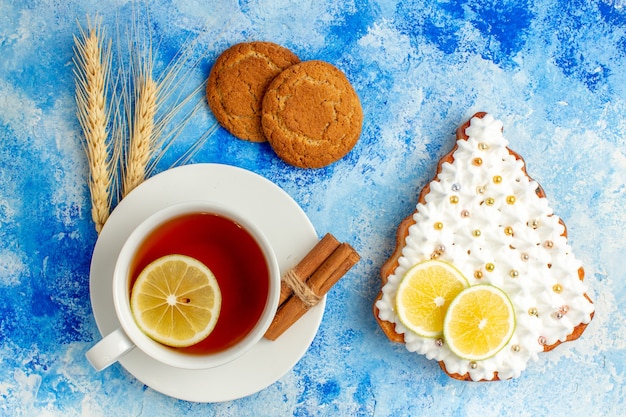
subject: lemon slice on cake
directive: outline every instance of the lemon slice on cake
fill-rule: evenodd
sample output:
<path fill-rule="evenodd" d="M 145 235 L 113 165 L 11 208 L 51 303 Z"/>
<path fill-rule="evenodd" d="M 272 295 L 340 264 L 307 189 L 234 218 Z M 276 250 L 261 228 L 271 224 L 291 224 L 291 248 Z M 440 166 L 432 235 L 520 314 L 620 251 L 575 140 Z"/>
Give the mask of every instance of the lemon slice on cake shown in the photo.
<path fill-rule="evenodd" d="M 439 337 L 442 333 L 445 314 L 451 302 L 462 290 L 468 286 L 468 280 L 452 264 L 439 260 L 429 260 L 418 263 L 414 266 L 404 275 L 398 287 L 396 297 L 396 312 L 401 323 L 411 331 L 423 337 Z"/>
<path fill-rule="evenodd" d="M 516 325 L 514 309 L 510 300 L 504 292 L 495 286 L 485 284 L 472 286 L 462 291 L 450 304 L 444 322 L 444 338 L 451 351 L 461 358 L 472 360 L 482 360 L 494 356 L 508 343 L 512 336 Z"/>
<path fill-rule="evenodd" d="M 187 347 L 202 341 L 212 332 L 217 322 L 221 306 L 221 294 L 216 278 L 209 268 L 194 258 L 182 255 L 174 254 L 159 258 L 145 267 L 139 275 L 131 292 L 131 309 L 136 322 L 142 331 L 157 342 L 174 347 Z"/>

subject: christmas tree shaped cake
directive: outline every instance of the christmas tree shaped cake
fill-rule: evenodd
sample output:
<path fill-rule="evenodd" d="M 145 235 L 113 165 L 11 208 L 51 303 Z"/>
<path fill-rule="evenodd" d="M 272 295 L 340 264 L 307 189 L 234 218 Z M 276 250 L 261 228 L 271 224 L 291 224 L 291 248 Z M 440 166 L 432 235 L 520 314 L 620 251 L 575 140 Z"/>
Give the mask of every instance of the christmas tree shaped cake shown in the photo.
<path fill-rule="evenodd" d="M 502 123 L 488 114 L 478 113 L 457 130 L 457 141 L 454 149 L 439 162 L 437 175 L 420 193 L 416 210 L 399 225 L 395 252 L 381 269 L 382 288 L 374 304 L 374 315 L 389 340 L 405 343 L 407 349 L 438 361 L 444 371 L 455 379 L 479 381 L 515 378 L 542 352 L 579 337 L 593 317 L 594 307 L 583 283 L 584 269 L 568 245 L 565 224 L 552 211 L 541 187 L 527 175 L 524 162 L 520 156 L 508 148 L 502 130 Z"/>

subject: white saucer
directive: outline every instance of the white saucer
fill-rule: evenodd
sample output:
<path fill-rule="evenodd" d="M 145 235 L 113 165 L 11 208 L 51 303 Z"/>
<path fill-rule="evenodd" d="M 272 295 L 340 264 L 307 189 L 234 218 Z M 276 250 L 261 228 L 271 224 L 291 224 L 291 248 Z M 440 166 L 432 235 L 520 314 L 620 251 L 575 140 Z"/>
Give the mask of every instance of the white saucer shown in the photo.
<path fill-rule="evenodd" d="M 274 248 L 282 273 L 294 265 L 319 241 L 315 229 L 304 212 L 290 196 L 275 184 L 252 172 L 232 166 L 216 164 L 198 164 L 179 167 L 161 173 L 147 180 L 121 201 L 109 218 L 100 234 L 93 253 L 90 276 L 90 292 L 92 307 L 100 333 L 106 335 L 120 326 L 115 316 L 112 295 L 112 278 L 115 261 L 124 242 L 134 228 L 149 215 L 170 204 L 190 200 L 216 200 L 226 204 L 235 205 L 259 225 Z M 120 363 L 141 382 L 162 393 L 180 399 L 198 402 L 217 402 L 241 398 L 261 390 L 278 380 L 298 362 L 310 345 L 320 325 L 325 305 L 325 299 L 313 308 L 277 340 L 273 342 L 263 339 L 251 350 L 236 360 L 220 367 L 206 370 L 187 370 L 174 368 L 160 363 L 136 349 L 121 359 Z"/>

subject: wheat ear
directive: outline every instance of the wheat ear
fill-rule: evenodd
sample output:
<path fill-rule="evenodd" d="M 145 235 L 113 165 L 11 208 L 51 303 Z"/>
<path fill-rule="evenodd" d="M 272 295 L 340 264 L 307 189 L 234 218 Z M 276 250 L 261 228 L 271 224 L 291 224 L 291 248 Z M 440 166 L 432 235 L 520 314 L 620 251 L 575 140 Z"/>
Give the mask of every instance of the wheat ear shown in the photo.
<path fill-rule="evenodd" d="M 75 49 L 75 68 L 77 116 L 83 132 L 84 140 L 84 146 L 89 166 L 89 185 L 92 207 L 92 218 L 95 224 L 95 229 L 99 234 L 109 216 L 111 207 L 111 196 L 109 190 L 112 180 L 111 172 L 112 164 L 109 152 L 109 144 L 107 127 L 109 115 L 106 98 L 111 58 L 110 42 L 105 49 L 102 43 L 102 29 L 98 19 L 93 26 L 88 18 L 88 34 L 80 28 L 80 38 L 74 37 Z"/>
<path fill-rule="evenodd" d="M 157 96 L 158 88 L 156 83 L 152 78 L 148 71 L 144 71 L 143 75 L 136 80 L 138 89 L 135 101 L 135 107 L 134 116 L 132 122 L 133 124 L 129 146 L 126 157 L 123 191 L 123 196 L 125 196 L 136 187 L 143 182 L 146 177 L 146 170 L 149 162 L 153 154 L 155 145 L 154 130 L 154 123 L 157 105 Z"/>

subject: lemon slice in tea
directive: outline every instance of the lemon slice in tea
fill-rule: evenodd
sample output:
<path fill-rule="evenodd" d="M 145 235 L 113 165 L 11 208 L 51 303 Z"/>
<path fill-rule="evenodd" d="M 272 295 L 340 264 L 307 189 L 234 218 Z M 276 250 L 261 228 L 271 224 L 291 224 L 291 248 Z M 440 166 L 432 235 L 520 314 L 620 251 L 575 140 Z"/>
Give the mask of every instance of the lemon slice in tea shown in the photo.
<path fill-rule="evenodd" d="M 444 317 L 450 303 L 462 290 L 468 286 L 468 282 L 461 272 L 449 263 L 439 260 L 429 260 L 419 263 L 412 267 L 405 275 L 399 284 L 396 296 L 396 309 L 400 322 L 410 330 L 418 335 L 426 337 L 437 337 L 442 334 Z"/>
<path fill-rule="evenodd" d="M 186 347 L 197 343 L 206 338 L 215 327 L 221 307 L 221 295 L 217 280 L 209 268 L 194 258 L 182 255 L 175 254 L 162 257 L 152 262 L 142 270 L 133 286 L 131 294 L 131 309 L 136 322 L 142 331 L 155 340 L 165 345 L 176 347 Z"/>
<path fill-rule="evenodd" d="M 510 300 L 504 292 L 495 286 L 486 284 L 472 286 L 464 290 L 454 299 L 450 305 L 444 321 L 444 337 L 450 350 L 460 357 L 470 360 L 482 360 L 494 356 L 508 343 L 512 336 L 516 325 L 514 309 Z"/>

